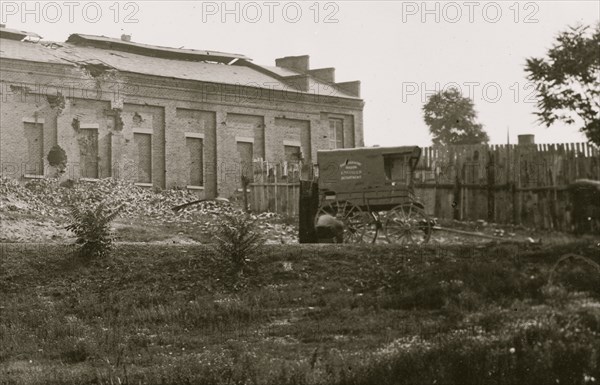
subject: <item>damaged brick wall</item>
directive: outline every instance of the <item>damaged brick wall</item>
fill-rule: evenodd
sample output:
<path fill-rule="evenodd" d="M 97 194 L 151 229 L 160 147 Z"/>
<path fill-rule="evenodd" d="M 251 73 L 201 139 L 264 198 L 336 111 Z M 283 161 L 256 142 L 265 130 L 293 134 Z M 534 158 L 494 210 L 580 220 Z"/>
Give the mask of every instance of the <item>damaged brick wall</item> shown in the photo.
<path fill-rule="evenodd" d="M 63 178 L 81 178 L 82 150 L 78 137 L 92 134 L 82 134 L 83 130 L 97 130 L 97 175 L 136 180 L 138 171 L 136 162 L 139 152 L 135 145 L 134 132 L 151 136 L 151 158 L 152 186 L 161 188 L 188 187 L 191 179 L 190 155 L 186 133 L 197 134 L 188 137 L 202 140 L 204 188 L 196 191 L 200 197 L 229 196 L 239 188 L 241 171 L 236 136 L 253 138 L 253 157 L 260 157 L 273 162 L 285 160 L 285 141 L 296 141 L 299 135 L 302 146 L 311 148 L 305 154 L 316 160 L 316 150 L 328 148 L 328 116 L 341 116 L 346 123 L 348 145 L 362 145 L 362 102 L 353 100 L 316 104 L 314 98 L 275 92 L 254 94 L 246 98 L 225 94 L 217 87 L 197 82 L 169 79 L 133 74 L 114 73 L 111 69 L 86 68 L 8 60 L 4 60 L 0 78 L 4 84 L 15 84 L 14 90 L 2 96 L 0 158 L 4 175 L 22 178 L 21 165 L 28 162 L 24 126 L 24 120 L 38 119 L 43 125 L 43 146 L 45 154 L 57 141 L 67 152 L 69 164 Z M 84 163 L 93 163 L 84 150 Z M 75 84 L 68 89 L 60 88 L 60 84 Z M 74 118 L 78 120 L 79 128 L 73 127 Z M 191 141 L 193 147 L 197 148 L 200 143 Z M 303 123 L 293 124 L 282 124 L 288 121 Z M 230 92 L 241 92 L 239 87 Z"/>
<path fill-rule="evenodd" d="M 29 92 L 34 90 L 33 87 L 15 87 L 11 92 L 9 87 L 3 87 L 0 104 L 0 159 L 2 175 L 13 177 L 18 179 L 26 175 L 51 175 L 53 171 L 46 159 L 47 153 L 56 142 L 56 120 L 59 113 L 56 108 L 53 108 L 45 97 Z M 30 141 L 35 132 L 35 146 L 30 145 Z M 33 159 L 37 160 L 32 164 Z"/>
<path fill-rule="evenodd" d="M 312 145 L 310 121 L 304 120 L 299 120 L 280 118 L 276 118 L 275 123 L 279 131 L 283 133 L 284 137 L 284 146 L 289 148 L 294 147 L 298 147 L 303 157 L 303 162 L 310 162 L 312 159 L 311 149 Z M 289 149 L 292 153 L 295 150 Z M 285 158 L 291 158 L 293 157 L 287 156 Z"/>
<path fill-rule="evenodd" d="M 66 100 L 65 107 L 58 121 L 58 142 L 67 154 L 69 165 L 64 177 L 72 179 L 83 178 L 104 178 L 112 176 L 112 163 L 111 154 L 112 148 L 110 119 L 107 118 L 106 111 L 110 109 L 110 103 L 105 101 L 74 98 Z"/>
<path fill-rule="evenodd" d="M 169 167 L 169 183 L 177 186 L 184 187 L 192 185 L 192 173 L 197 178 L 202 174 L 202 189 L 195 189 L 200 194 L 204 193 L 208 196 L 216 196 L 217 189 L 216 138 L 216 113 L 212 111 L 206 111 L 179 107 L 175 109 L 175 117 L 169 120 L 174 121 L 167 132 L 167 151 L 175 156 L 169 156 L 168 163 L 174 165 L 189 164 L 192 154 L 182 150 L 187 147 L 189 138 L 193 144 L 196 138 L 195 147 L 200 144 L 196 141 L 201 140 L 202 159 L 197 158 L 195 162 L 202 161 L 203 171 L 197 173 L 184 167 Z"/>

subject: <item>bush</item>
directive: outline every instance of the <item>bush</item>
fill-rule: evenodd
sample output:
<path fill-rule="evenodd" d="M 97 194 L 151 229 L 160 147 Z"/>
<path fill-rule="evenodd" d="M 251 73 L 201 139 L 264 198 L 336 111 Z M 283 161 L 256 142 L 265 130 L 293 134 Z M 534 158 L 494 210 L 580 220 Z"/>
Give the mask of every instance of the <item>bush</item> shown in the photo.
<path fill-rule="evenodd" d="M 598 376 L 598 349 L 599 337 L 589 329 L 583 328 L 580 320 L 576 317 L 557 315 L 552 318 L 534 321 L 530 324 L 504 328 L 496 335 L 483 334 L 474 336 L 467 330 L 450 334 L 438 335 L 435 340 L 425 340 L 415 339 L 408 344 L 403 343 L 387 345 L 385 354 L 366 359 L 364 365 L 354 368 L 347 381 L 337 384 L 368 385 L 438 384 L 575 384 L 592 383 L 589 378 Z"/>
<path fill-rule="evenodd" d="M 509 261 L 462 261 L 450 264 L 445 264 L 441 266 L 433 265 L 426 267 L 417 274 L 406 276 L 401 274 L 391 278 L 391 286 L 395 293 L 387 305 L 393 308 L 410 309 L 414 308 L 434 310 L 451 305 L 466 310 L 475 310 L 484 303 L 509 304 L 514 300 L 520 300 L 527 298 L 538 300 L 542 299 L 541 287 L 545 284 L 546 277 L 538 267 L 526 270 Z"/>
<path fill-rule="evenodd" d="M 65 345 L 66 345 L 60 353 L 60 358 L 68 363 L 79 363 L 85 361 L 93 356 L 93 349 L 88 342 L 81 338 L 70 337 L 65 339 Z"/>
<path fill-rule="evenodd" d="M 57 168 L 57 177 L 64 173 L 67 165 L 67 157 L 66 153 L 63 148 L 58 145 L 54 145 L 50 150 L 47 156 L 48 161 L 50 166 Z"/>
<path fill-rule="evenodd" d="M 213 248 L 216 254 L 225 258 L 231 263 L 232 269 L 235 274 L 241 275 L 245 266 L 247 265 L 248 258 L 256 254 L 265 241 L 262 235 L 256 229 L 257 220 L 249 215 L 244 213 L 228 213 L 223 215 L 216 227 L 214 234 L 215 241 Z"/>
<path fill-rule="evenodd" d="M 118 215 L 124 206 L 122 205 L 113 211 L 107 208 L 105 203 L 101 202 L 95 207 L 91 207 L 81 208 L 77 206 L 73 206 L 71 213 L 72 217 L 71 222 L 65 229 L 74 232 L 77 237 L 76 243 L 81 246 L 79 250 L 80 256 L 88 258 L 95 258 L 107 256 L 111 248 L 114 238 L 110 228 L 110 224 Z"/>
<path fill-rule="evenodd" d="M 570 291 L 578 291 L 587 292 L 596 297 L 600 297 L 600 272 L 597 270 L 592 268 L 588 265 L 574 264 L 570 264 L 565 266 L 561 266 L 556 272 L 555 282 L 563 286 Z"/>

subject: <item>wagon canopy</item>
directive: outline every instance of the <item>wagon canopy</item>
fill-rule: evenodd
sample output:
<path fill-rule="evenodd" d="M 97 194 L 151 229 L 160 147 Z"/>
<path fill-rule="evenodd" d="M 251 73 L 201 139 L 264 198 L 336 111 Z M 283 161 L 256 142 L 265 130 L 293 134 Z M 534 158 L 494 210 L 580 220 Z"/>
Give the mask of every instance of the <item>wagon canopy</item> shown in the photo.
<path fill-rule="evenodd" d="M 409 183 L 413 172 L 420 158 L 421 150 L 419 146 L 401 146 L 397 147 L 371 147 L 317 151 L 317 160 L 319 168 L 319 186 L 326 189 L 337 190 L 342 187 L 357 189 L 369 189 L 387 185 L 394 181 Z"/>

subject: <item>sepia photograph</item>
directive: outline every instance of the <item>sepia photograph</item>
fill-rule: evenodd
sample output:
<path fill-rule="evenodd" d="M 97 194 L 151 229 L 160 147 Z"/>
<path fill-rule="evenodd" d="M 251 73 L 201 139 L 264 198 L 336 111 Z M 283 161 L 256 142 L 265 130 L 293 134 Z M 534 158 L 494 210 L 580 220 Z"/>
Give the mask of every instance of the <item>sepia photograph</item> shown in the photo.
<path fill-rule="evenodd" d="M 600 385 L 600 3 L 596 0 L 409 1 L 391 0 L 204 1 L 200 0 L 72 1 L 0 0 L 0 385 Z"/>

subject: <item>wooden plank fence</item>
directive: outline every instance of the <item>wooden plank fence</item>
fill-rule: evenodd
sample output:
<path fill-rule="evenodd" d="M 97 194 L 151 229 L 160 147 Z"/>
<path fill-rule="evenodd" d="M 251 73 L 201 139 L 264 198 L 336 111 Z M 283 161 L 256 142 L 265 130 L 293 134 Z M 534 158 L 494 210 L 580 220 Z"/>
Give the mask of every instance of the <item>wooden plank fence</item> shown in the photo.
<path fill-rule="evenodd" d="M 585 143 L 562 143 L 558 144 L 513 145 L 471 145 L 422 148 L 422 156 L 414 176 L 415 193 L 423 202 L 429 214 L 438 218 L 464 220 L 485 220 L 490 222 L 519 224 L 529 227 L 566 230 L 571 230 L 573 209 L 567 186 L 578 179 L 600 180 L 600 152 L 598 147 Z M 290 216 L 297 216 L 301 180 L 315 180 L 318 176 L 317 165 L 298 162 L 273 163 L 260 161 L 254 163 L 254 181 L 249 186 L 249 207 L 256 212 L 272 211 Z"/>
<path fill-rule="evenodd" d="M 572 225 L 571 217 L 573 209 L 568 190 L 568 185 L 578 179 L 600 180 L 600 154 L 598 148 L 586 143 L 566 143 L 562 144 L 451 146 L 440 148 L 431 147 L 423 148 L 422 157 L 415 175 L 415 192 L 423 201 L 430 214 L 439 218 L 463 220 L 475 220 L 482 219 L 490 222 L 519 224 L 529 227 L 569 230 Z"/>
<path fill-rule="evenodd" d="M 248 189 L 249 197 L 248 201 L 250 209 L 255 212 L 275 212 L 286 216 L 297 217 L 299 213 L 300 185 L 300 180 L 313 180 L 318 171 L 316 164 L 297 162 L 277 162 L 255 161 L 253 167 L 253 182 L 249 184 Z"/>

